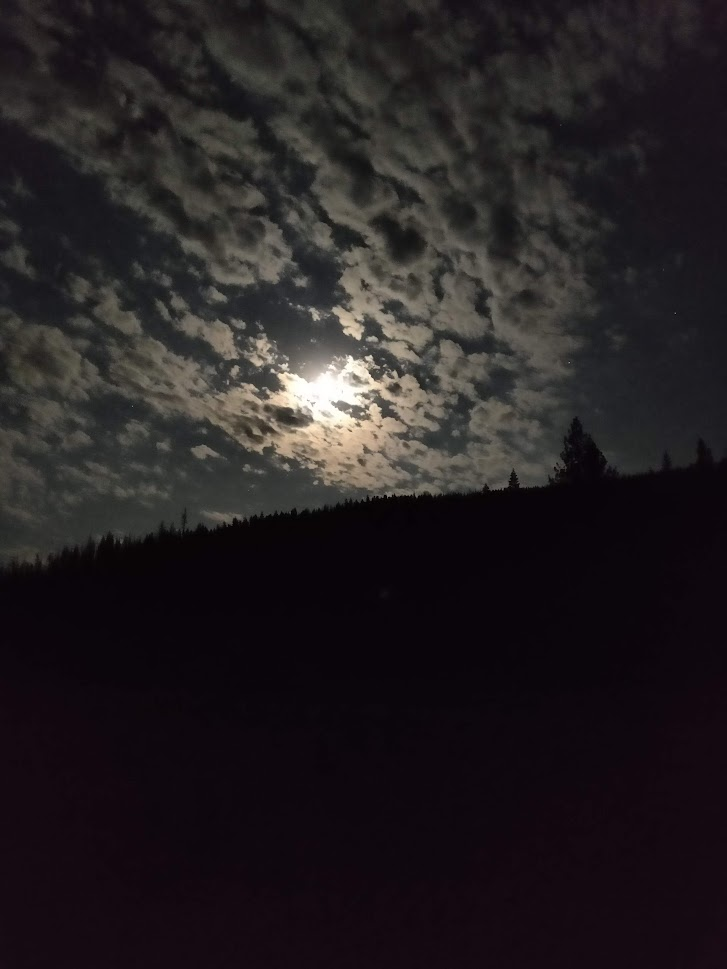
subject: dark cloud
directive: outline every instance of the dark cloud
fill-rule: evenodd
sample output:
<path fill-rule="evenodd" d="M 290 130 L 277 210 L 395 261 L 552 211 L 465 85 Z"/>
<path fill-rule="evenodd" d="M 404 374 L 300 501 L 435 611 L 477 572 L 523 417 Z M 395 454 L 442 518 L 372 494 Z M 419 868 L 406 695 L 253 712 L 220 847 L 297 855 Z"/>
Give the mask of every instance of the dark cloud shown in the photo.
<path fill-rule="evenodd" d="M 442 210 L 445 215 L 448 224 L 450 228 L 461 232 L 466 231 L 473 227 L 477 221 L 478 217 L 477 209 L 470 201 L 464 198 L 453 197 L 442 200 Z"/>
<path fill-rule="evenodd" d="M 525 288 L 518 293 L 513 297 L 514 301 L 525 307 L 529 308 L 538 306 L 542 304 L 542 298 L 533 288 Z"/>
<path fill-rule="evenodd" d="M 502 202 L 495 205 L 492 210 L 490 223 L 491 233 L 490 250 L 496 257 L 514 259 L 518 252 L 522 236 L 522 230 L 516 209 L 513 203 Z"/>
<path fill-rule="evenodd" d="M 20 38 L 11 36 L 4 31 L 0 38 L 0 73 L 9 75 L 26 74 L 33 66 L 36 59 L 31 49 L 23 43 Z"/>
<path fill-rule="evenodd" d="M 383 214 L 374 219 L 371 224 L 384 236 L 388 254 L 395 263 L 404 265 L 416 260 L 424 251 L 426 247 L 426 242 L 420 231 L 413 225 L 403 226 L 390 216 Z"/>
<path fill-rule="evenodd" d="M 290 428 L 302 428 L 310 426 L 314 420 L 312 414 L 289 407 L 280 406 L 276 407 L 266 405 L 264 409 L 276 422 Z"/>
<path fill-rule="evenodd" d="M 362 153 L 353 150 L 345 145 L 333 145 L 329 153 L 330 160 L 347 174 L 349 181 L 349 191 L 351 200 L 360 207 L 365 208 L 372 204 L 376 187 L 376 172 L 369 158 Z"/>

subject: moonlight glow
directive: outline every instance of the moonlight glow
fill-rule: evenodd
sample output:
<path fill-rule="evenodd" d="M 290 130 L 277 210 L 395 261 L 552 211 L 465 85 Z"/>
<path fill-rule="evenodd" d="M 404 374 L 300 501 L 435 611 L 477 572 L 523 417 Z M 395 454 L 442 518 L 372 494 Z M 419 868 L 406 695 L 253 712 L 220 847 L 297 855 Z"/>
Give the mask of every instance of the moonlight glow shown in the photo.
<path fill-rule="evenodd" d="M 340 411 L 336 405 L 340 403 L 354 405 L 361 402 L 361 390 L 353 385 L 347 365 L 339 372 L 331 367 L 310 382 L 299 376 L 293 377 L 290 388 L 293 395 L 299 402 L 313 410 L 317 417 L 334 416 Z"/>
<path fill-rule="evenodd" d="M 308 398 L 312 404 L 323 409 L 329 408 L 337 401 L 344 399 L 346 392 L 346 385 L 341 375 L 335 375 L 327 372 L 308 384 L 307 391 Z"/>

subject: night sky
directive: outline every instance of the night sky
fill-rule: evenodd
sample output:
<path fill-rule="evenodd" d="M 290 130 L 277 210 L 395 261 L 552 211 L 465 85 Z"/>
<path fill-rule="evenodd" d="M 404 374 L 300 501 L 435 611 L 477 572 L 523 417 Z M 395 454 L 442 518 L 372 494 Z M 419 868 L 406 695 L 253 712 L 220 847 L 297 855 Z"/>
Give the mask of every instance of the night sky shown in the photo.
<path fill-rule="evenodd" d="M 245 2 L 221 4 L 209 0 L 5 2 L 0 58 L 0 555 L 24 557 L 110 530 L 141 533 L 188 510 L 190 525 L 374 494 L 503 487 L 513 465 L 525 485 L 545 484 L 571 417 L 578 413 L 612 464 L 627 473 L 658 466 L 665 448 L 677 465 L 691 461 L 700 434 L 721 458 L 727 445 L 725 227 L 727 219 L 727 24 L 722 4 L 679 0 L 519 6 L 458 0 Z"/>

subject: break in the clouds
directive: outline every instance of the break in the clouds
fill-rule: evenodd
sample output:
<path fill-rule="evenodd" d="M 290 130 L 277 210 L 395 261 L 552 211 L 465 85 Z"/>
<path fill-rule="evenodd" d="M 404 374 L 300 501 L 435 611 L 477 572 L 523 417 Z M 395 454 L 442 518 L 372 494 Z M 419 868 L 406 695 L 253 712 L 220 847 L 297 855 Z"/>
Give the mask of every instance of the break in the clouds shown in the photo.
<path fill-rule="evenodd" d="M 156 5 L 10 0 L 2 43 L 1 359 L 0 495 L 6 550 L 30 548 L 38 534 L 60 539 L 116 525 L 132 528 L 188 504 L 212 522 L 228 517 L 219 507 L 249 512 L 316 501 L 317 494 L 474 488 L 501 484 L 514 465 L 524 483 L 544 480 L 562 424 L 578 399 L 602 414 L 606 402 L 588 398 L 584 369 L 595 353 L 617 362 L 640 337 L 608 308 L 657 270 L 645 246 L 626 248 L 636 267 L 613 255 L 622 231 L 632 231 L 635 215 L 612 201 L 641 191 L 664 150 L 665 118 L 654 120 L 654 103 L 668 116 L 675 65 L 716 62 L 710 8 L 689 0 L 533 7 L 420 0 L 405 3 L 161 1 Z M 602 430 L 617 444 L 616 430 L 605 421 Z"/>

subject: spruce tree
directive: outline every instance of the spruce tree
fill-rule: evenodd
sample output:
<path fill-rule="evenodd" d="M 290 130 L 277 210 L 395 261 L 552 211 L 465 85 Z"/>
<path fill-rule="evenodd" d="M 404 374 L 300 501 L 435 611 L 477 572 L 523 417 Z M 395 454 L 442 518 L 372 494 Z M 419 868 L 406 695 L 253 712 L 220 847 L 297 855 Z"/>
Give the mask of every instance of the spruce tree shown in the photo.
<path fill-rule="evenodd" d="M 518 476 L 514 468 L 513 468 L 510 475 L 508 483 L 508 489 L 519 489 L 520 485 Z"/>

